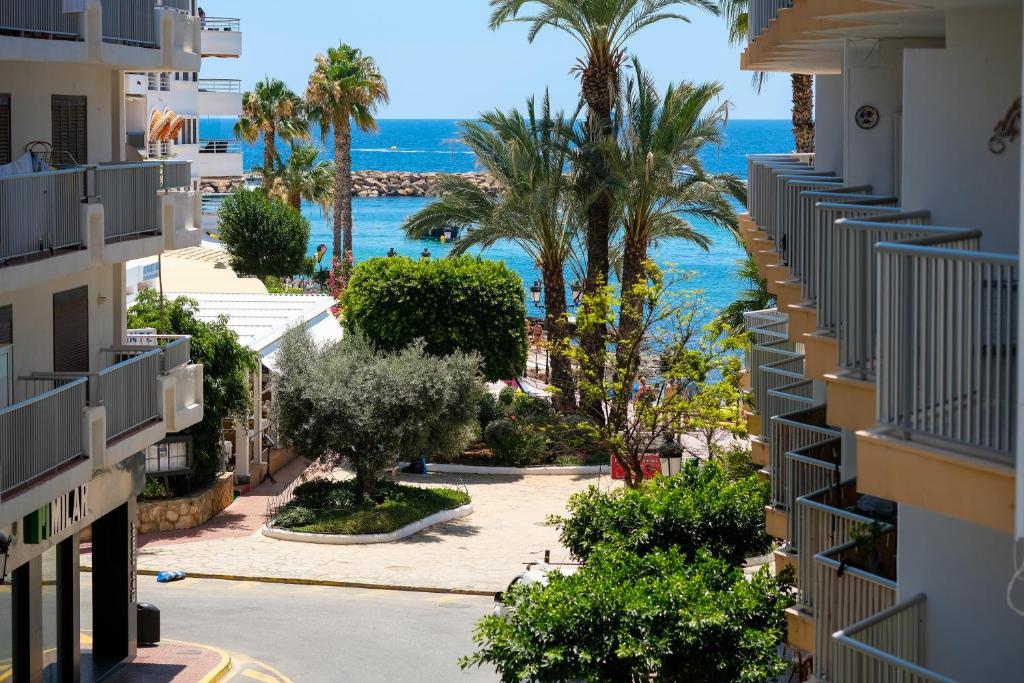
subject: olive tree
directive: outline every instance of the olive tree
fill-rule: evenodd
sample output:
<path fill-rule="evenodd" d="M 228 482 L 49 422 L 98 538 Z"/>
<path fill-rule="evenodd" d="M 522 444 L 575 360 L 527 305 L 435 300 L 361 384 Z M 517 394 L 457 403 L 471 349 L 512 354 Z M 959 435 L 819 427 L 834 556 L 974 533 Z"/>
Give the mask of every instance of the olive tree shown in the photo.
<path fill-rule="evenodd" d="M 463 450 L 472 436 L 476 421 L 476 404 L 481 391 L 479 355 L 456 352 L 446 356 L 429 355 L 420 341 L 396 352 L 378 351 L 357 334 L 348 335 L 340 341 L 318 346 L 306 329 L 298 326 L 286 333 L 277 355 L 278 370 L 275 410 L 283 438 L 295 444 L 301 454 L 333 465 L 347 459 L 355 471 L 361 494 L 375 499 L 378 473 L 403 458 L 451 456 Z"/>

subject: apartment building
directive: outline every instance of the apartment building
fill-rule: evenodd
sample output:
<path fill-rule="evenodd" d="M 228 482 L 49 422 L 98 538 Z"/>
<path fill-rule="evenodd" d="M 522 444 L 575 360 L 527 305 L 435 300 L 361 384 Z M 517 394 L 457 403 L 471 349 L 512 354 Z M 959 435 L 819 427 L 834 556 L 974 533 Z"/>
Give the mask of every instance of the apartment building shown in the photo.
<path fill-rule="evenodd" d="M 20 682 L 96 680 L 136 652 L 135 499 L 144 484 L 144 448 L 202 420 L 202 367 L 191 364 L 189 338 L 129 336 L 126 329 L 125 266 L 127 261 L 199 243 L 199 202 L 188 161 L 134 162 L 126 126 L 125 73 L 199 70 L 201 29 L 198 18 L 155 0 L 7 0 L 0 4 L 0 530 L 0 573 L 12 588 L 0 594 L 0 675 Z M 80 619 L 79 533 L 91 525 L 92 624 Z"/>
<path fill-rule="evenodd" d="M 815 75 L 815 153 L 760 156 L 749 159 L 749 211 L 741 225 L 747 250 L 756 260 L 778 302 L 777 308 L 747 315 L 753 343 L 748 359 L 754 456 L 771 482 L 771 504 L 765 512 L 768 531 L 784 543 L 776 554 L 777 567 L 793 566 L 798 580 L 797 604 L 789 613 L 789 645 L 811 679 L 838 683 L 885 682 L 1010 681 L 1024 677 L 1024 543 L 1019 417 L 1019 262 L 1022 191 L 1020 116 L 1022 81 L 1022 12 L 1020 0 L 918 0 L 898 3 L 867 0 L 750 0 L 749 42 L 740 59 L 745 70 Z"/>
<path fill-rule="evenodd" d="M 241 83 L 239 79 L 203 78 L 201 70 L 135 72 L 126 74 L 126 121 L 129 142 L 138 158 L 187 160 L 192 162 L 193 179 L 223 180 L 241 178 L 243 170 L 242 150 L 239 141 L 223 137 L 222 125 L 206 130 L 214 119 L 236 118 L 241 114 L 242 98 Z M 215 59 L 238 59 L 242 54 L 242 37 L 239 18 L 206 17 L 196 0 L 179 0 L 173 3 L 184 14 L 195 17 L 201 28 L 201 55 L 204 62 Z M 165 2 L 164 6 L 170 8 L 172 2 Z"/>

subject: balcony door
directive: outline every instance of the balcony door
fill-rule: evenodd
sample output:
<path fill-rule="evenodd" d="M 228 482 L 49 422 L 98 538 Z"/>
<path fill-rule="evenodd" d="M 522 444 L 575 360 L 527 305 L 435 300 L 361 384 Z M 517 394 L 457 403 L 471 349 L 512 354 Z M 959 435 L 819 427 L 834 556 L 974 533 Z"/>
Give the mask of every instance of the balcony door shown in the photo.
<path fill-rule="evenodd" d="M 89 330 L 88 307 L 88 287 L 85 286 L 53 294 L 53 372 L 71 372 L 80 373 L 89 372 Z"/>
<path fill-rule="evenodd" d="M 86 164 L 88 159 L 87 132 L 87 98 L 83 96 L 51 95 L 52 143 L 53 150 L 52 165 L 58 167 Z"/>
<path fill-rule="evenodd" d="M 0 307 L 0 410 L 14 403 L 13 392 L 13 343 L 12 306 Z"/>

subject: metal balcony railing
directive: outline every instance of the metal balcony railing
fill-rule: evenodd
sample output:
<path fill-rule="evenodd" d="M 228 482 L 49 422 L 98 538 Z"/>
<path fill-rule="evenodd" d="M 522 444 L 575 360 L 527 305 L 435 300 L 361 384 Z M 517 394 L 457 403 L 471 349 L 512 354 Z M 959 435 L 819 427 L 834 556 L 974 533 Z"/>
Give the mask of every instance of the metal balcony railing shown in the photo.
<path fill-rule="evenodd" d="M 753 43 L 768 28 L 772 21 L 776 19 L 781 9 L 792 7 L 792 0 L 750 0 L 747 6 L 748 16 L 748 42 Z"/>
<path fill-rule="evenodd" d="M 238 79 L 199 79 L 198 84 L 198 90 L 202 93 L 241 93 L 241 81 Z"/>
<path fill-rule="evenodd" d="M 240 19 L 236 18 L 212 17 L 205 17 L 202 21 L 202 30 L 217 31 L 240 31 Z"/>
<path fill-rule="evenodd" d="M 875 379 L 877 360 L 876 338 L 877 334 L 878 260 L 874 246 L 880 242 L 898 242 L 932 236 L 948 249 L 977 250 L 981 233 L 960 228 L 929 226 L 930 214 L 926 211 L 914 211 L 855 219 L 844 218 L 837 221 L 833 245 L 835 273 L 835 325 L 839 348 L 839 366 L 863 380 Z"/>
<path fill-rule="evenodd" d="M 87 404 L 89 382 L 84 378 L 79 378 L 38 394 L 31 398 L 0 410 L 0 495 L 5 495 L 59 469 L 63 466 L 86 455 L 83 428 L 83 412 Z"/>
<path fill-rule="evenodd" d="M 832 643 L 834 683 L 860 683 L 865 680 L 880 683 L 956 683 L 951 679 L 922 667 L 925 653 L 925 621 L 926 595 L 919 594 L 906 601 L 883 610 L 834 634 Z"/>
<path fill-rule="evenodd" d="M 114 440 L 145 425 L 162 419 L 159 403 L 161 365 L 163 356 L 160 350 L 152 349 L 132 356 L 105 369 L 90 377 L 91 398 L 106 408 L 106 433 L 108 442 Z"/>
<path fill-rule="evenodd" d="M 80 19 L 81 13 L 64 13 L 63 0 L 4 0 L 0 5 L 0 31 L 24 33 L 63 39 L 78 39 L 81 34 Z"/>
<path fill-rule="evenodd" d="M 787 452 L 783 455 L 787 479 L 785 488 L 786 508 L 791 512 L 788 516 L 789 541 L 799 552 L 802 533 L 802 519 L 796 502 L 799 498 L 829 486 L 837 486 L 841 480 L 842 454 L 842 438 L 836 437 L 800 449 Z M 818 552 L 825 549 L 819 547 Z"/>
<path fill-rule="evenodd" d="M 159 37 L 156 19 L 156 0 L 101 0 L 102 12 L 102 32 L 104 41 L 153 48 L 159 47 Z"/>
<path fill-rule="evenodd" d="M 166 190 L 187 188 L 191 187 L 192 179 L 191 161 L 163 161 L 161 164 L 162 171 L 161 188 Z"/>
<path fill-rule="evenodd" d="M 892 428 L 896 435 L 949 447 L 951 443 L 980 456 L 1011 464 L 1014 459 L 1016 436 L 1018 276 L 1018 257 L 939 247 L 947 235 L 921 238 L 902 243 L 877 244 L 879 313 L 878 358 L 878 424 Z"/>
<path fill-rule="evenodd" d="M 773 173 L 777 170 L 795 173 L 801 171 L 808 172 L 814 170 L 810 160 L 814 155 L 776 154 L 772 155 L 748 155 L 748 209 L 750 215 L 761 228 L 774 214 L 773 200 L 774 178 Z"/>
<path fill-rule="evenodd" d="M 782 262 L 792 270 L 796 269 L 793 275 L 803 274 L 804 265 L 810 249 L 802 248 L 814 226 L 813 221 L 805 219 L 802 210 L 802 193 L 809 191 L 835 191 L 846 187 L 843 180 L 831 174 L 819 174 L 804 175 L 778 174 L 775 177 L 775 190 L 777 197 L 775 202 L 776 214 L 773 223 L 773 237 Z M 794 258 L 798 253 L 802 259 Z"/>
<path fill-rule="evenodd" d="M 163 184 L 161 163 L 146 162 L 136 164 L 95 166 L 95 191 L 104 209 L 104 233 L 107 243 L 146 234 L 158 234 L 161 230 L 161 215 L 158 193 Z"/>
<path fill-rule="evenodd" d="M 895 605 L 897 589 L 895 567 L 896 529 L 889 526 L 877 540 L 860 545 L 852 542 L 835 547 L 815 556 L 815 624 L 814 631 L 815 655 L 812 674 L 825 681 L 832 681 L 832 634 L 866 619 Z M 858 680 L 874 682 L 878 679 L 869 677 Z M 873 563 L 869 556 L 873 554 L 877 555 Z M 878 564 L 873 569 L 869 564 Z"/>
<path fill-rule="evenodd" d="M 157 4 L 166 9 L 172 9 L 187 13 L 192 13 L 192 0 L 157 0 Z"/>
<path fill-rule="evenodd" d="M 238 141 L 229 139 L 219 139 L 217 140 L 201 140 L 199 143 L 199 152 L 202 154 L 217 154 L 238 153 L 242 152 L 241 144 Z"/>
<path fill-rule="evenodd" d="M 754 372 L 756 380 L 756 395 L 760 401 L 759 413 L 762 417 L 761 424 L 761 437 L 770 438 L 771 422 L 770 418 L 782 414 L 777 411 L 790 412 L 795 400 L 800 403 L 800 407 L 804 407 L 804 394 L 808 394 L 806 405 L 812 405 L 809 395 L 811 387 L 805 384 L 804 372 L 805 356 L 794 351 L 780 353 L 782 359 L 759 365 Z M 777 392 L 786 392 L 781 395 Z"/>
<path fill-rule="evenodd" d="M 788 461 L 786 454 L 824 443 L 842 437 L 840 432 L 825 425 L 826 409 L 824 405 L 815 405 L 772 417 L 771 438 L 769 455 L 771 476 L 771 501 L 773 505 L 791 511 L 798 495 L 804 495 L 808 491 L 802 491 L 797 495 L 790 495 L 788 485 L 790 480 L 787 470 Z"/>
<path fill-rule="evenodd" d="M 778 367 L 779 373 L 765 373 L 764 368 L 783 361 L 792 360 L 798 360 L 802 363 L 803 354 L 794 350 L 794 345 L 787 340 L 752 346 L 750 350 L 750 363 L 748 367 L 751 373 L 751 386 L 755 409 L 767 420 L 770 416 L 769 411 L 768 391 L 781 385 L 801 378 L 801 375 L 786 375 L 785 371 L 793 366 Z"/>
<path fill-rule="evenodd" d="M 186 335 L 162 335 L 149 331 L 129 331 L 127 337 L 127 349 L 134 351 L 141 347 L 148 350 L 155 349 L 160 350 L 162 355 L 160 366 L 162 374 L 166 374 L 176 368 L 189 364 L 191 360 L 191 337 Z"/>
<path fill-rule="evenodd" d="M 85 243 L 81 214 L 81 204 L 85 191 L 85 168 L 70 169 L 0 177 L 0 263 L 36 255 L 51 254 L 62 249 L 82 247 Z"/>

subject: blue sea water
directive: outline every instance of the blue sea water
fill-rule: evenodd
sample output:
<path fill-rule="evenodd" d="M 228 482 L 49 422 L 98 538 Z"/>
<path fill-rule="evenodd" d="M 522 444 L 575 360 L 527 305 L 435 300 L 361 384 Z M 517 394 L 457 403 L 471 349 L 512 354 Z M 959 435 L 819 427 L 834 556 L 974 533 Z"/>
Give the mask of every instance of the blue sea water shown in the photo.
<path fill-rule="evenodd" d="M 477 170 L 473 156 L 458 140 L 460 123 L 456 120 L 403 120 L 380 120 L 378 133 L 368 134 L 355 131 L 353 135 L 353 169 L 360 170 L 462 172 Z M 743 257 L 743 250 L 729 233 L 696 219 L 694 225 L 714 240 L 710 252 L 705 252 L 679 239 L 660 245 L 652 255 L 658 262 L 694 274 L 688 286 L 702 290 L 709 308 L 716 310 L 732 301 L 741 284 L 735 273 L 737 260 Z M 400 228 L 404 219 L 429 203 L 429 198 L 406 197 L 402 198 L 358 198 L 353 201 L 355 260 L 385 255 L 392 247 L 401 255 L 417 257 L 427 247 L 435 258 L 447 254 L 451 247 L 434 240 L 408 240 Z M 784 120 L 732 120 L 727 124 L 725 144 L 721 148 L 707 150 L 702 158 L 708 169 L 715 172 L 728 172 L 746 178 L 746 155 L 792 150 L 794 145 L 789 122 Z M 527 287 L 539 277 L 539 270 L 520 249 L 512 244 L 499 244 L 482 253 L 483 257 L 501 260 L 520 275 Z M 330 263 L 331 226 L 316 206 L 306 204 L 302 211 L 312 224 L 311 255 L 320 243 L 329 247 L 325 263 Z M 205 119 L 200 122 L 201 137 L 208 139 L 231 137 L 232 119 Z M 259 142 L 243 146 L 245 169 L 262 164 L 263 145 Z M 328 146 L 323 152 L 323 158 L 331 158 Z M 320 144 L 319 134 L 314 132 L 314 144 Z"/>

